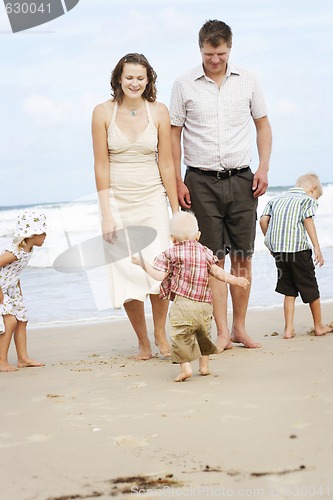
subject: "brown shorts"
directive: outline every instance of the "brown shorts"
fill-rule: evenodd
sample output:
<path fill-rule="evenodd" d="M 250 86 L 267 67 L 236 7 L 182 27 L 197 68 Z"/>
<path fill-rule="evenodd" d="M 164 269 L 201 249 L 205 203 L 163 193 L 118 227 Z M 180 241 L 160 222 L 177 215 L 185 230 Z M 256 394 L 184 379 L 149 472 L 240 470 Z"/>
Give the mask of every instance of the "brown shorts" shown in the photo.
<path fill-rule="evenodd" d="M 229 252 L 242 258 L 251 257 L 253 253 L 256 228 L 256 213 L 258 200 L 254 198 L 252 188 L 253 172 L 249 169 L 226 179 L 221 179 L 211 176 L 201 175 L 195 172 L 187 170 L 184 181 L 190 192 L 193 212 L 197 218 L 201 235 L 200 242 L 212 250 L 219 260 L 223 259 Z"/>
<path fill-rule="evenodd" d="M 304 303 L 310 303 L 318 299 L 320 295 L 317 282 L 315 275 L 315 267 L 312 258 L 312 250 L 308 250 L 292 253 L 273 253 L 273 254 L 278 272 L 278 278 L 275 291 L 287 296 L 297 297 L 299 293 Z"/>

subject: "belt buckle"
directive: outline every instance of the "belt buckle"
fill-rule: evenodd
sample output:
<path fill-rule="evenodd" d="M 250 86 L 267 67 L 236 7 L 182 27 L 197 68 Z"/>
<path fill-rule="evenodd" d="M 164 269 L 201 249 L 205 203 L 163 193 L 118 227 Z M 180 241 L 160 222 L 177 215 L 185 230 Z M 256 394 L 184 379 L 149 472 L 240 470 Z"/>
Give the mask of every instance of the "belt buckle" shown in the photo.
<path fill-rule="evenodd" d="M 231 176 L 231 170 L 229 169 L 230 170 L 217 171 L 216 175 L 219 180 L 227 178 Z"/>

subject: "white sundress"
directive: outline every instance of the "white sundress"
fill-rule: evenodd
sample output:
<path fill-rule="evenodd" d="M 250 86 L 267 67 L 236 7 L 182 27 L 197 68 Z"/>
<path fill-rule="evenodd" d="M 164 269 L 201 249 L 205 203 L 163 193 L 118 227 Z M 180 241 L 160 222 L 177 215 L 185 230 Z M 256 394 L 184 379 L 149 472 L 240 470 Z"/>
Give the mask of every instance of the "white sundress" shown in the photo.
<path fill-rule="evenodd" d="M 158 138 L 157 130 L 153 121 L 149 103 L 145 101 L 148 123 L 145 129 L 135 142 L 130 141 L 122 130 L 120 130 L 116 122 L 118 106 L 115 101 L 112 117 L 108 130 L 108 145 L 110 165 L 110 202 L 111 212 L 116 221 L 117 228 L 125 228 L 129 226 L 147 226 L 156 230 L 157 235 L 154 241 L 142 250 L 142 255 L 147 261 L 153 263 L 154 257 L 170 246 L 169 225 L 169 217 L 166 191 L 163 185 L 156 159 Z M 152 279 L 138 266 L 131 263 L 130 257 L 126 257 L 120 261 L 107 265 L 109 290 L 113 306 L 118 309 L 126 301 L 134 299 L 144 301 L 147 295 L 151 293 L 158 294 L 160 283 Z"/>

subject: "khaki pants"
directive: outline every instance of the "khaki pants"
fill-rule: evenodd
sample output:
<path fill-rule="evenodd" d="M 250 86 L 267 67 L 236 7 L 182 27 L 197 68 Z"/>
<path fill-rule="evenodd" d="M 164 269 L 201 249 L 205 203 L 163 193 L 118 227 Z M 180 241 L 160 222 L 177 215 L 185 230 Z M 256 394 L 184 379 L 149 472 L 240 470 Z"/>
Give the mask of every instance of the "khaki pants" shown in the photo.
<path fill-rule="evenodd" d="M 172 343 L 171 348 L 171 361 L 178 364 L 192 361 L 199 358 L 203 355 L 210 355 L 218 352 L 217 348 L 212 342 L 210 337 L 212 320 L 212 304 L 205 302 L 199 302 L 177 295 L 171 305 L 169 316 L 170 322 L 170 334 Z"/>

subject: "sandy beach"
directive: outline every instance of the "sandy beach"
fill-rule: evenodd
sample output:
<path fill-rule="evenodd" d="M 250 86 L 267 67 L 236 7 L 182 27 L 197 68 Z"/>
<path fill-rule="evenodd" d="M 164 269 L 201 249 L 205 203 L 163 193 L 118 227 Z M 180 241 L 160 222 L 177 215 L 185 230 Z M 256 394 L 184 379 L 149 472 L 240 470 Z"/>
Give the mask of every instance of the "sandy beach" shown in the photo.
<path fill-rule="evenodd" d="M 0 500 L 60 500 L 100 498 L 238 498 L 333 498 L 333 362 L 333 333 L 320 338 L 309 335 L 312 323 L 308 306 L 298 305 L 296 309 L 296 337 L 291 340 L 282 339 L 283 315 L 281 308 L 248 311 L 248 332 L 263 345 L 261 349 L 249 350 L 237 345 L 231 350 L 211 357 L 211 376 L 199 377 L 195 363 L 195 375 L 188 381 L 176 384 L 172 380 L 179 368 L 160 356 L 141 363 L 129 358 L 136 350 L 136 342 L 127 320 L 90 324 L 82 323 L 29 329 L 29 354 L 47 365 L 43 368 L 26 368 L 14 373 L 2 373 L 0 377 L 1 396 L 0 461 L 1 480 Z M 322 305 L 324 322 L 333 321 L 333 302 Z M 15 363 L 15 351 L 11 345 L 10 362 Z"/>

